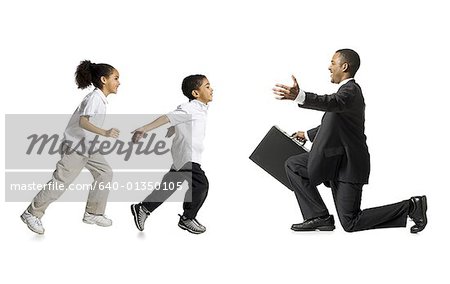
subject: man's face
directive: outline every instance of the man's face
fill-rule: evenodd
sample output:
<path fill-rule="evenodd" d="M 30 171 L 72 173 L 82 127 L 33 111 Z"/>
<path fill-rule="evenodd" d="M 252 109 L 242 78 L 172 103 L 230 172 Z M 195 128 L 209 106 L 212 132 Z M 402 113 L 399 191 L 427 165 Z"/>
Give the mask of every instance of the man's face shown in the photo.
<path fill-rule="evenodd" d="M 348 67 L 348 64 L 342 61 L 342 58 L 339 53 L 335 53 L 333 57 L 332 58 L 331 63 L 328 69 L 331 73 L 330 75 L 332 84 L 333 83 L 338 84 L 342 81 L 345 74 L 344 70 L 345 71 Z"/>

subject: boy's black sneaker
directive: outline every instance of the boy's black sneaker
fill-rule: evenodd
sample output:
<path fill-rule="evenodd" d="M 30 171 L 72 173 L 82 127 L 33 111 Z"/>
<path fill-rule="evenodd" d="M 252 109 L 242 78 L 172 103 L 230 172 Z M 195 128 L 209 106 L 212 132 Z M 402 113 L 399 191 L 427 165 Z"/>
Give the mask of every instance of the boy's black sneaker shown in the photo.
<path fill-rule="evenodd" d="M 189 232 L 195 234 L 200 234 L 205 232 L 206 230 L 206 228 L 198 222 L 195 218 L 193 219 L 189 219 L 184 216 L 180 215 L 179 214 L 180 218 L 178 225 L 181 228 L 188 231 Z"/>
<path fill-rule="evenodd" d="M 132 204 L 131 207 L 131 211 L 134 218 L 134 220 L 135 224 L 138 229 L 138 230 L 143 231 L 144 229 L 144 225 L 147 218 L 150 214 L 150 212 L 140 203 L 136 204 Z"/>

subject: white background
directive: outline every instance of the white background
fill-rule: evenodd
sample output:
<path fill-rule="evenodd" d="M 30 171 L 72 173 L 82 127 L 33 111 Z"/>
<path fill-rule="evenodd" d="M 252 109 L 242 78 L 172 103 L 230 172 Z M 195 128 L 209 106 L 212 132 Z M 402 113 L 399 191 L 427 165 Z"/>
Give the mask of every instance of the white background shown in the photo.
<path fill-rule="evenodd" d="M 139 233 L 133 223 L 128 203 L 109 203 L 106 214 L 115 221 L 111 228 L 94 227 L 81 223 L 84 203 L 53 203 L 42 220 L 46 230 L 45 236 L 36 236 L 18 218 L 28 204 L 3 202 L 0 208 L 1 224 L 1 278 L 16 282 L 27 283 L 124 283 L 231 283 L 235 282 L 370 283 L 427 283 L 448 281 L 449 248 L 447 207 L 449 198 L 448 173 L 448 78 L 449 56 L 448 29 L 450 23 L 446 1 L 176 1 L 41 1 L 5 1 L 0 4 L 0 69 L 2 113 L 72 113 L 87 92 L 76 89 L 73 74 L 80 60 L 109 63 L 119 70 L 121 83 L 118 94 L 109 97 L 109 113 L 166 113 L 185 101 L 180 89 L 182 79 L 189 74 L 201 73 L 207 75 L 215 91 L 210 108 L 203 166 L 210 180 L 210 193 L 197 218 L 209 229 L 202 235 L 192 235 L 177 228 L 178 214 L 182 212 L 180 203 L 165 203 L 147 220 L 145 232 Z M 270 90 L 276 82 L 291 84 L 290 75 L 295 73 L 302 88 L 320 93 L 333 92 L 337 87 L 329 82 L 328 65 L 335 50 L 348 47 L 358 51 L 363 62 L 356 78 L 362 87 L 366 101 L 366 130 L 372 165 L 370 184 L 364 187 L 362 208 L 392 203 L 417 195 L 427 194 L 429 206 L 429 226 L 421 233 L 413 236 L 406 227 L 345 234 L 340 224 L 333 233 L 295 233 L 290 230 L 291 224 L 303 221 L 294 195 L 250 161 L 247 157 L 274 123 L 289 132 L 315 127 L 320 123 L 321 113 L 297 108 L 292 102 L 276 101 Z M 320 188 L 331 213 L 335 214 L 330 190 Z M 4 139 L 0 145 L 4 158 Z M 4 134 L 4 114 L 1 127 Z"/>

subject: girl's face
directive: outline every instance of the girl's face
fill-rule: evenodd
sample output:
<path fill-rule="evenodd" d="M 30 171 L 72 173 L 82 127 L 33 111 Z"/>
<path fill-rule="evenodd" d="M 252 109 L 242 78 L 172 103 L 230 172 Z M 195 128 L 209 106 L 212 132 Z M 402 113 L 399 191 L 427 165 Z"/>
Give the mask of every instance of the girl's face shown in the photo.
<path fill-rule="evenodd" d="M 120 84 L 119 79 L 119 74 L 117 70 L 115 68 L 112 73 L 107 77 L 102 77 L 101 79 L 104 85 L 103 86 L 102 90 L 103 92 L 106 96 L 112 93 L 116 94 L 117 92 L 117 90 Z"/>

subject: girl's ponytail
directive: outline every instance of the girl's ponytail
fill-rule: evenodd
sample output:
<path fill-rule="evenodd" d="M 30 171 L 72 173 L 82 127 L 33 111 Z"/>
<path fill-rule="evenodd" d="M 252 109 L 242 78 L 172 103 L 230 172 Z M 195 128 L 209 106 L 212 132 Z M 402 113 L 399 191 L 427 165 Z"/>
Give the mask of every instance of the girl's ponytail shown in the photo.
<path fill-rule="evenodd" d="M 112 74 L 115 69 L 111 65 L 102 63 L 98 64 L 93 63 L 88 60 L 83 60 L 85 61 L 81 61 L 76 70 L 75 75 L 75 80 L 78 88 L 83 89 L 89 87 L 92 83 L 96 87 L 100 89 L 102 88 L 103 84 L 101 81 L 101 76 L 107 77 Z"/>
<path fill-rule="evenodd" d="M 91 85 L 92 83 L 92 74 L 91 67 L 92 63 L 88 60 L 81 61 L 77 68 L 75 74 L 75 80 L 78 87 L 78 88 L 83 89 Z"/>

